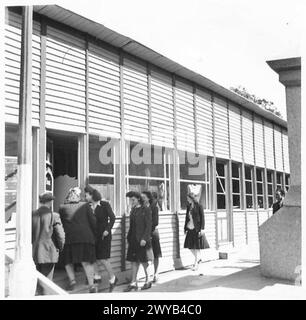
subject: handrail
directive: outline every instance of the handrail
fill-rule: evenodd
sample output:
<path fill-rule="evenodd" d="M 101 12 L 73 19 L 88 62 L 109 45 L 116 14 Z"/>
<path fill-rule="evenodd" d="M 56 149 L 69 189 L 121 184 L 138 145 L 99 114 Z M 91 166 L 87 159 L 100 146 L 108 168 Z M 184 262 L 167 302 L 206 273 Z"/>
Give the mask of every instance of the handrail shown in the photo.
<path fill-rule="evenodd" d="M 10 178 L 17 174 L 17 169 L 14 170 L 14 171 L 5 176 L 5 181 L 6 181 Z"/>
<path fill-rule="evenodd" d="M 37 270 L 36 272 L 37 280 L 44 290 L 47 295 L 69 295 L 66 291 L 61 288 L 52 281 L 39 272 Z M 10 265 L 12 262 L 13 264 L 13 259 L 9 255 L 5 254 L 5 256 Z"/>

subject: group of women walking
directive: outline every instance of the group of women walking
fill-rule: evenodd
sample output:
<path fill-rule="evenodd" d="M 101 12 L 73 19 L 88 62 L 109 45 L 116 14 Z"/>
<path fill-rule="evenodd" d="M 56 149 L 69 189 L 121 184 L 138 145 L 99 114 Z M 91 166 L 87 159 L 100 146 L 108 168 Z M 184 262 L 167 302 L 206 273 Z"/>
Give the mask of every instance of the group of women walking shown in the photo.
<path fill-rule="evenodd" d="M 77 187 L 70 189 L 64 204 L 60 206 L 59 215 L 51 211 L 54 198 L 49 192 L 40 196 L 40 208 L 33 213 L 33 257 L 39 271 L 52 279 L 54 267 L 58 260 L 58 254 L 60 250 L 62 258 L 69 281 L 68 290 L 73 291 L 76 285 L 75 264 L 81 264 L 85 272 L 90 293 L 98 292 L 98 285 L 101 281 L 101 269 L 103 265 L 108 274 L 109 289 L 111 293 L 118 281 L 113 271 L 110 261 L 111 252 L 112 230 L 115 220 L 115 216 L 109 203 L 103 200 L 99 191 L 88 185 L 84 190 L 86 202 L 81 201 L 81 189 Z M 132 263 L 132 278 L 130 283 L 124 291 L 138 290 L 137 276 L 140 265 L 142 265 L 145 273 L 145 282 L 141 290 L 149 289 L 152 285 L 158 281 L 158 271 L 159 259 L 162 255 L 158 231 L 159 211 L 157 195 L 148 191 L 139 192 L 131 191 L 125 195 L 130 199 L 131 209 L 129 217 L 130 222 L 127 236 L 128 246 L 126 260 Z M 205 226 L 203 209 L 196 199 L 194 194 L 189 193 L 185 224 L 184 228 L 186 235 L 184 247 L 190 249 L 194 255 L 193 270 L 197 269 L 199 261 L 199 250 L 208 247 L 203 231 Z"/>

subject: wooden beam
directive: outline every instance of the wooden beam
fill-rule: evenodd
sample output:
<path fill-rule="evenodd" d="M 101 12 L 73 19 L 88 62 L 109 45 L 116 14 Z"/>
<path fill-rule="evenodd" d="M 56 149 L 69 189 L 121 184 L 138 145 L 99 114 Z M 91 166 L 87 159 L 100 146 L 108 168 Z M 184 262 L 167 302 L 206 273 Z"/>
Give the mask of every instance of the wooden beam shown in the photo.
<path fill-rule="evenodd" d="M 12 297 L 29 297 L 35 295 L 37 279 L 36 270 L 32 257 L 32 249 L 31 238 L 32 232 L 31 228 L 32 220 L 32 200 L 28 193 L 32 188 L 32 117 L 31 113 L 32 73 L 32 40 L 33 10 L 32 6 L 23 6 L 22 23 L 21 52 L 21 62 L 19 108 L 18 156 L 17 201 L 16 224 L 16 244 L 15 259 L 10 271 L 9 280 L 9 295 Z"/>

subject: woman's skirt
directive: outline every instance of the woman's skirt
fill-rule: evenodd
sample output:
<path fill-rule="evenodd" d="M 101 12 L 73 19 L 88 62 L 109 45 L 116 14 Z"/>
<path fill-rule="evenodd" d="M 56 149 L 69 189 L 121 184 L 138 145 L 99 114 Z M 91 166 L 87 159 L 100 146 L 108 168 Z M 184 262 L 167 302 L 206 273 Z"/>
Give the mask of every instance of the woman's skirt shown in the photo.
<path fill-rule="evenodd" d="M 200 236 L 199 238 L 198 233 L 195 229 L 189 230 L 191 229 L 187 229 L 187 232 L 184 244 L 184 248 L 193 249 L 204 249 L 204 243 L 202 235 L 201 238 Z"/>
<path fill-rule="evenodd" d="M 155 229 L 152 234 L 152 246 L 154 257 L 155 258 L 162 257 L 162 255 L 160 243 L 159 233 L 157 229 Z"/>
<path fill-rule="evenodd" d="M 154 259 L 152 247 L 151 243 L 149 241 L 145 246 L 141 247 L 139 242 L 135 239 L 131 239 L 131 240 L 128 245 L 127 256 L 127 261 L 134 262 L 139 262 L 144 263 L 150 261 Z"/>
<path fill-rule="evenodd" d="M 84 243 L 75 243 L 71 244 L 65 244 L 64 247 L 62 254 L 63 258 L 64 265 L 84 262 L 93 263 L 96 261 L 96 253 L 95 246 L 94 244 Z"/>
<path fill-rule="evenodd" d="M 100 236 L 96 243 L 96 258 L 99 259 L 108 259 L 110 258 L 111 250 L 111 244 L 112 236 L 110 233 L 109 235 L 105 237 L 103 239 Z"/>

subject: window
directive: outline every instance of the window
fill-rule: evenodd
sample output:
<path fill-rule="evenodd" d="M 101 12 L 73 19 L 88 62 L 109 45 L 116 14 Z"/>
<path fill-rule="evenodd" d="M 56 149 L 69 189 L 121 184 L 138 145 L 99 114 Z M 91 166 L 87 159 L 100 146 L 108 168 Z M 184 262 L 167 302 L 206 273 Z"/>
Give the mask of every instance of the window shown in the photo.
<path fill-rule="evenodd" d="M 251 166 L 245 166 L 245 193 L 246 205 L 246 209 L 249 209 L 254 208 L 253 193 L 253 171 Z"/>
<path fill-rule="evenodd" d="M 257 200 L 257 208 L 264 208 L 264 184 L 263 173 L 263 169 L 257 168 L 256 169 L 256 182 Z"/>
<path fill-rule="evenodd" d="M 170 210 L 170 164 L 168 151 L 163 147 L 132 142 L 127 142 L 127 163 L 126 176 L 127 190 L 130 191 L 139 191 L 137 192 L 149 191 L 157 193 L 158 203 L 161 211 L 166 211 Z M 130 208 L 127 205 L 126 209 L 128 213 Z"/>
<path fill-rule="evenodd" d="M 197 196 L 199 202 L 203 207 L 205 211 L 211 208 L 210 193 L 210 162 L 206 156 L 198 155 L 191 153 L 179 151 L 179 155 L 180 183 L 180 209 L 185 210 L 187 206 L 187 194 L 189 191 L 194 192 Z"/>
<path fill-rule="evenodd" d="M 221 162 L 217 162 L 216 165 L 216 175 L 217 195 L 217 209 L 226 209 L 226 179 L 225 164 Z"/>
<path fill-rule="evenodd" d="M 285 191 L 288 192 L 290 184 L 290 174 L 285 174 Z"/>
<path fill-rule="evenodd" d="M 268 207 L 271 208 L 273 204 L 274 200 L 274 192 L 273 188 L 274 182 L 274 175 L 272 170 L 267 170 L 267 187 L 268 203 Z"/>
<path fill-rule="evenodd" d="M 240 209 L 241 207 L 241 186 L 240 175 L 241 177 L 240 170 L 240 165 L 237 163 L 232 163 L 232 195 L 233 209 Z"/>
<path fill-rule="evenodd" d="M 283 187 L 283 173 L 281 172 L 277 172 L 276 175 L 276 189 L 282 189 Z"/>
<path fill-rule="evenodd" d="M 89 138 L 89 184 L 93 187 L 97 189 L 101 194 L 103 199 L 109 201 L 115 213 L 115 188 L 114 183 L 115 179 L 114 168 L 114 147 L 113 140 L 100 138 L 98 136 L 94 136 L 90 135 Z"/>

